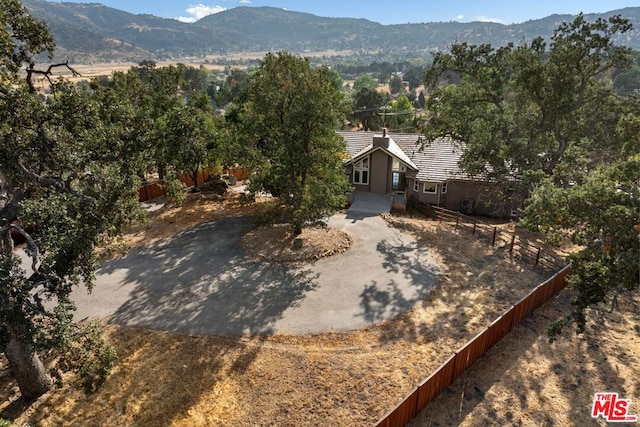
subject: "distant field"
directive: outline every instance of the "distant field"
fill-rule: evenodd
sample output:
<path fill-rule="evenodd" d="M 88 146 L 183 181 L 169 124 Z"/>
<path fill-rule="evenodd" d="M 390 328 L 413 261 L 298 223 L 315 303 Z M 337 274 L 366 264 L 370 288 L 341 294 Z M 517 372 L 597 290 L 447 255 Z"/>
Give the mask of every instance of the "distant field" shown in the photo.
<path fill-rule="evenodd" d="M 203 66 L 207 69 L 213 71 L 223 71 L 228 64 L 240 61 L 245 61 L 262 59 L 268 52 L 246 52 L 244 53 L 233 53 L 225 55 L 211 55 L 196 58 L 189 57 L 167 61 L 156 61 L 159 67 L 171 65 L 175 65 L 179 63 L 189 66 L 198 67 Z M 122 71 L 123 72 L 139 64 L 134 62 L 106 62 L 104 63 L 82 64 L 69 64 L 82 76 L 78 77 L 74 77 L 70 71 L 63 67 L 56 70 L 55 75 L 64 77 L 72 81 L 90 80 L 90 79 L 101 76 L 109 76 L 114 72 Z M 312 58 L 350 55 L 351 51 L 336 51 L 331 50 L 320 52 L 309 52 L 295 53 L 302 56 Z M 232 68 L 242 68 L 242 66 L 232 64 Z M 47 65 L 43 64 L 42 69 L 46 68 Z"/>

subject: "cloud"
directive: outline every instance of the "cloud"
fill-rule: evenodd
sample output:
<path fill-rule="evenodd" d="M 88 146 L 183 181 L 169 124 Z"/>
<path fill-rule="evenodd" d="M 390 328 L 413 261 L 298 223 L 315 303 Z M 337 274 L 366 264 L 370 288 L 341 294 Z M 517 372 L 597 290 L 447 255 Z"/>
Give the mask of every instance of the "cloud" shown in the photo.
<path fill-rule="evenodd" d="M 453 21 L 458 22 L 459 22 L 463 21 L 464 17 L 464 15 L 460 14 L 453 18 Z"/>
<path fill-rule="evenodd" d="M 473 18 L 473 21 L 482 22 L 487 22 L 504 24 L 504 20 L 497 18 L 493 18 L 481 15 L 480 15 Z"/>
<path fill-rule="evenodd" d="M 240 0 L 239 3 L 242 4 L 252 4 L 252 1 L 250 0 Z"/>
<path fill-rule="evenodd" d="M 175 18 L 179 21 L 188 23 L 192 23 L 197 21 L 209 15 L 221 12 L 227 9 L 219 5 L 213 6 L 208 6 L 200 3 L 194 6 L 191 6 L 185 10 L 190 15 L 186 17 L 182 16 Z"/>

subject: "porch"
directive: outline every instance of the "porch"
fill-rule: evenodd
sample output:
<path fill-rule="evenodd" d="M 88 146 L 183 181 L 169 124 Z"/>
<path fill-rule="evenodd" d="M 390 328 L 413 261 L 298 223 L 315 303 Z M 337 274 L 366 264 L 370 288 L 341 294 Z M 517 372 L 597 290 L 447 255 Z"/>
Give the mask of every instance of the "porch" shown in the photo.
<path fill-rule="evenodd" d="M 406 211 L 406 195 L 404 191 L 397 191 L 393 193 L 383 194 L 378 194 L 365 191 L 358 191 L 356 190 L 350 194 L 348 198 L 352 202 L 348 212 L 353 213 L 375 214 L 378 215 L 384 213 L 388 213 L 392 211 Z"/>

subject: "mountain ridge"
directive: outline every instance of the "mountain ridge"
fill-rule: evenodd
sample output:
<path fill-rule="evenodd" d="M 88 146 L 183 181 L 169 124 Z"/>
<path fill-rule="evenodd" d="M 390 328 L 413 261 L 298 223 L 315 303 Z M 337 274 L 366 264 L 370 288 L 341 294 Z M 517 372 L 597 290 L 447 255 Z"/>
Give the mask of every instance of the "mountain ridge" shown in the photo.
<path fill-rule="evenodd" d="M 57 42 L 56 57 L 78 62 L 106 61 L 118 60 L 137 61 L 148 59 L 176 59 L 189 56 L 285 50 L 299 53 L 332 51 L 377 52 L 398 56 L 427 56 L 430 52 L 447 49 L 454 42 L 466 42 L 474 44 L 489 43 L 496 46 L 530 40 L 538 36 L 549 38 L 560 22 L 573 19 L 574 15 L 556 15 L 509 25 L 486 22 L 431 22 L 385 25 L 362 18 L 320 17 L 309 13 L 290 11 L 272 7 L 237 7 L 205 17 L 194 23 L 187 23 L 148 14 L 133 14 L 96 3 L 57 3 L 40 0 L 22 0 L 34 17 L 45 20 Z M 618 38 L 616 42 L 640 50 L 640 7 L 629 7 L 597 14 L 584 13 L 588 20 L 619 14 L 629 19 L 634 25 L 632 32 Z"/>

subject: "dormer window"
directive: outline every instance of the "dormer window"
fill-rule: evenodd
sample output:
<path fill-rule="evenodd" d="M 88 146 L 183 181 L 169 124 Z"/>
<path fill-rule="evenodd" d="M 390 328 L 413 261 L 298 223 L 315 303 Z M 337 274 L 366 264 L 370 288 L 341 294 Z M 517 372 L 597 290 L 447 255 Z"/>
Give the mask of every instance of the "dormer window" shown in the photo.
<path fill-rule="evenodd" d="M 354 163 L 353 174 L 353 184 L 367 185 L 369 182 L 369 158 L 368 156 Z"/>

